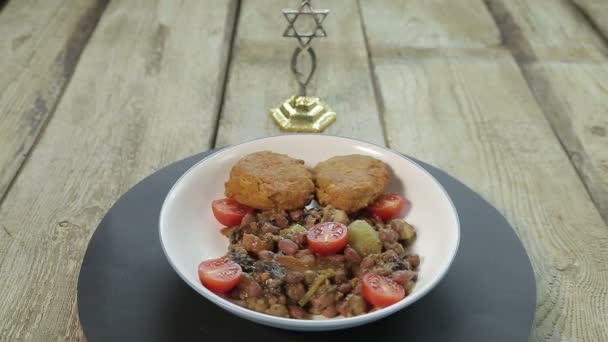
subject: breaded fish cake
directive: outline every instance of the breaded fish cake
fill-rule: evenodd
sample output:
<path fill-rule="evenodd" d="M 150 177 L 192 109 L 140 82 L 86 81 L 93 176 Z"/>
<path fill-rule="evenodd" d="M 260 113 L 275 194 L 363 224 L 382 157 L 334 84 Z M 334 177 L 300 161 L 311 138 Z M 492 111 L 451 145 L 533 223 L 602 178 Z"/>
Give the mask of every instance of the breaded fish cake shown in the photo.
<path fill-rule="evenodd" d="M 362 155 L 348 155 L 334 157 L 319 163 L 314 169 L 314 173 L 316 188 L 316 195 L 321 205 L 331 205 L 337 208 L 351 213 L 366 207 L 381 194 L 382 194 L 388 182 L 389 176 L 389 172 L 386 165 L 381 161 L 371 157 Z"/>
<path fill-rule="evenodd" d="M 283 154 L 265 151 L 248 154 L 238 161 L 231 170 L 229 179 L 225 184 L 225 195 L 243 204 L 259 209 L 278 209 L 291 210 L 303 208 L 310 202 L 314 195 L 314 185 L 311 172 L 304 166 L 304 161 L 295 159 Z"/>

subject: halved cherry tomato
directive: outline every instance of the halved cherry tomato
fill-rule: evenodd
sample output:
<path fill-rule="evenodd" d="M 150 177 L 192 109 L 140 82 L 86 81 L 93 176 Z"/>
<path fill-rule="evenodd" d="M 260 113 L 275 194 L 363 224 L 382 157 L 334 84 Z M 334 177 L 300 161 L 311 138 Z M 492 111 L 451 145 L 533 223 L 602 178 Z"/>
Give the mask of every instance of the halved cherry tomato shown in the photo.
<path fill-rule="evenodd" d="M 409 207 L 409 202 L 403 197 L 395 193 L 392 193 L 387 195 L 382 195 L 375 200 L 372 204 L 367 207 L 368 211 L 374 216 L 378 217 L 384 221 L 387 221 L 399 217 L 404 210 L 406 206 Z"/>
<path fill-rule="evenodd" d="M 337 253 L 345 247 L 348 242 L 347 228 L 344 224 L 337 222 L 324 222 L 316 225 L 309 229 L 307 233 L 308 246 L 312 251 L 321 255 L 329 255 Z"/>
<path fill-rule="evenodd" d="M 217 293 L 224 293 L 234 288 L 239 283 L 242 272 L 241 266 L 234 261 L 224 258 L 217 258 L 215 259 L 210 259 L 202 262 L 199 266 L 198 273 L 201 283 L 210 290 Z"/>
<path fill-rule="evenodd" d="M 222 224 L 226 226 L 234 226 L 239 225 L 243 217 L 248 213 L 252 213 L 254 209 L 247 206 L 239 203 L 235 199 L 226 198 L 224 199 L 214 200 L 212 203 L 212 207 L 213 213 L 216 219 Z"/>
<path fill-rule="evenodd" d="M 405 291 L 403 287 L 390 278 L 382 276 L 372 272 L 369 272 L 364 275 L 362 279 L 362 293 L 365 300 L 374 306 L 383 308 L 389 306 L 398 302 L 405 297 Z"/>

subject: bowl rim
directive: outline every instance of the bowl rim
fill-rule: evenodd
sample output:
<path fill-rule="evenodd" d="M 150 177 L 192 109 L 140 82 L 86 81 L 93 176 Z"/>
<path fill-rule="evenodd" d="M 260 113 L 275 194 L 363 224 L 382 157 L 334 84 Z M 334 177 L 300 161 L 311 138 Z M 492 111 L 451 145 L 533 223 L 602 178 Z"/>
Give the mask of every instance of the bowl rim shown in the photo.
<path fill-rule="evenodd" d="M 386 147 L 370 142 L 350 137 L 321 133 L 287 133 L 256 138 L 244 141 L 237 144 L 218 147 L 214 152 L 209 154 L 197 162 L 180 175 L 174 183 L 163 200 L 158 220 L 158 233 L 161 246 L 166 259 L 180 278 L 194 290 L 208 300 L 234 314 L 239 314 L 243 317 L 256 317 L 257 321 L 276 326 L 297 326 L 302 329 L 327 328 L 334 326 L 354 326 L 384 318 L 409 306 L 421 299 L 438 285 L 448 272 L 452 265 L 460 246 L 461 235 L 460 220 L 458 213 L 452 199 L 441 183 L 429 172 L 419 164 L 406 155 Z M 163 238 L 163 219 L 166 215 L 167 201 L 172 196 L 183 179 L 201 164 L 218 154 L 239 146 L 262 140 L 280 139 L 292 136 L 305 136 L 312 137 L 321 136 L 327 138 L 341 139 L 359 143 L 367 144 L 408 161 L 420 171 L 427 175 L 442 192 L 449 204 L 455 220 L 456 235 L 454 248 L 449 256 L 448 262 L 441 266 L 438 277 L 434 279 L 425 287 L 418 291 L 414 291 L 400 302 L 384 308 L 358 316 L 311 320 L 288 318 L 280 317 L 255 311 L 236 304 L 203 287 L 202 291 L 191 284 L 186 276 L 182 273 L 169 256 Z"/>

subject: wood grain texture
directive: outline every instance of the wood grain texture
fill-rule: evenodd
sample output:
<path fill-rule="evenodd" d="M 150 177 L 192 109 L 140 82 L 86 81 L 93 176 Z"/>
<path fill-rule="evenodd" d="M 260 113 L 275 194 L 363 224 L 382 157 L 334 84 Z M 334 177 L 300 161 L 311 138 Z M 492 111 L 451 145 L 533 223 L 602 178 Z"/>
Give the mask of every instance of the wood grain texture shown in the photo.
<path fill-rule="evenodd" d="M 575 8 L 565 2 L 556 0 L 536 2 L 489 0 L 489 7 L 497 18 L 506 43 L 515 56 L 528 56 L 517 59 L 524 75 L 532 89 L 537 100 L 579 173 L 605 221 L 608 222 L 608 80 L 608 67 L 607 50 L 601 39 Z M 571 53 L 573 44 L 578 45 L 575 59 Z M 552 52 L 549 56 L 545 53 L 549 48 Z M 551 12 L 548 18 L 545 12 Z"/>
<path fill-rule="evenodd" d="M 566 62 L 591 61 L 603 61 L 608 51 L 602 40 L 590 27 L 582 14 L 576 11 L 570 0 L 544 0 L 538 1 L 516 0 L 485 0 L 496 20 L 507 44 L 516 44 L 518 57 L 530 56 L 522 60 L 526 62 L 537 60 Z M 525 37 L 525 42 L 520 40 Z"/>
<path fill-rule="evenodd" d="M 3 197 L 9 185 L 23 163 L 42 128 L 51 114 L 76 65 L 79 56 L 108 0 L 64 0 L 60 1 L 24 0 L 10 2 L 0 13 L 0 83 L 0 199 Z"/>
<path fill-rule="evenodd" d="M 217 146 L 236 143 L 258 137 L 282 133 L 269 116 L 269 109 L 275 107 L 290 96 L 297 93 L 298 88 L 289 68 L 290 58 L 296 43 L 294 39 L 281 38 L 287 24 L 280 11 L 287 7 L 295 7 L 297 3 L 278 0 L 242 1 L 226 93 L 217 136 Z M 382 128 L 375 101 L 364 38 L 356 1 L 330 0 L 317 3 L 320 7 L 334 10 L 323 23 L 329 37 L 315 40 L 313 45 L 317 52 L 318 67 L 309 88 L 308 94 L 318 96 L 325 100 L 338 114 L 337 120 L 325 133 L 359 138 L 379 144 L 384 144 Z"/>
<path fill-rule="evenodd" d="M 111 204 L 134 183 L 166 164 L 208 148 L 214 131 L 226 64 L 226 57 L 235 15 L 236 2 L 221 0 L 174 0 L 111 1 L 102 17 L 47 128 L 0 208 L 0 289 L 0 340 L 17 341 L 82 340 L 76 310 L 76 281 L 86 246 L 94 229 Z"/>
<path fill-rule="evenodd" d="M 376 50 L 380 48 L 380 55 L 390 39 L 373 34 L 375 25 L 397 25 L 408 20 L 408 11 L 386 10 L 386 15 L 380 19 L 369 15 L 369 10 L 376 6 L 388 6 L 388 2 L 361 2 L 364 21 L 367 30 L 373 63 L 383 104 L 389 143 L 390 147 L 434 164 L 449 172 L 480 193 L 504 214 L 522 240 L 531 259 L 536 276 L 538 293 L 537 311 L 530 341 L 607 341 L 608 293 L 605 286 L 608 279 L 608 230 L 554 134 L 508 50 L 491 48 L 487 53 L 470 58 L 470 43 L 463 45 L 461 54 L 439 48 L 423 57 L 410 58 L 412 47 L 405 42 L 389 48 L 402 51 L 403 56 L 376 57 Z M 469 42 L 476 37 L 452 38 L 454 30 L 447 32 L 436 31 L 445 38 Z M 460 1 L 444 0 L 443 11 L 458 11 L 451 7 L 462 5 Z M 483 5 L 472 1 L 465 1 L 472 6 Z M 464 19 L 461 25 L 476 25 Z M 440 28 L 442 19 L 439 14 L 436 19 Z M 414 7 L 421 3 L 412 1 L 410 5 Z M 485 18 L 480 26 L 492 18 Z"/>
<path fill-rule="evenodd" d="M 602 34 L 604 39 L 608 40 L 608 2 L 604 0 L 572 0 L 590 19 Z"/>

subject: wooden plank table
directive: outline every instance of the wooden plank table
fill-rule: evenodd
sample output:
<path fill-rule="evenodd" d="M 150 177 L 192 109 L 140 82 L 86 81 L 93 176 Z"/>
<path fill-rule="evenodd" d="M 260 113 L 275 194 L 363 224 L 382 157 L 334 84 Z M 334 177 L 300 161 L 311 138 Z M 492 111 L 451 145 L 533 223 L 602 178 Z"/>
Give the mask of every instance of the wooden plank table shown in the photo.
<path fill-rule="evenodd" d="M 88 240 L 106 211 L 122 193 L 143 177 L 176 160 L 209 148 L 280 133 L 266 112 L 298 89 L 287 71 L 293 42 L 281 37 L 286 24 L 280 10 L 296 3 L 277 0 L 240 1 L 100 0 L 10 0 L 0 7 L 0 256 L 0 341 L 83 340 L 76 309 L 76 280 Z M 321 96 L 338 112 L 338 121 L 326 132 L 370 141 L 422 159 L 451 173 L 495 205 L 515 228 L 531 258 L 537 281 L 537 313 L 530 341 L 608 341 L 608 117 L 608 30 L 604 0 L 406 0 L 384 1 L 325 0 L 318 4 L 333 11 L 325 22 L 329 37 L 315 41 L 320 65 L 309 90 Z"/>

